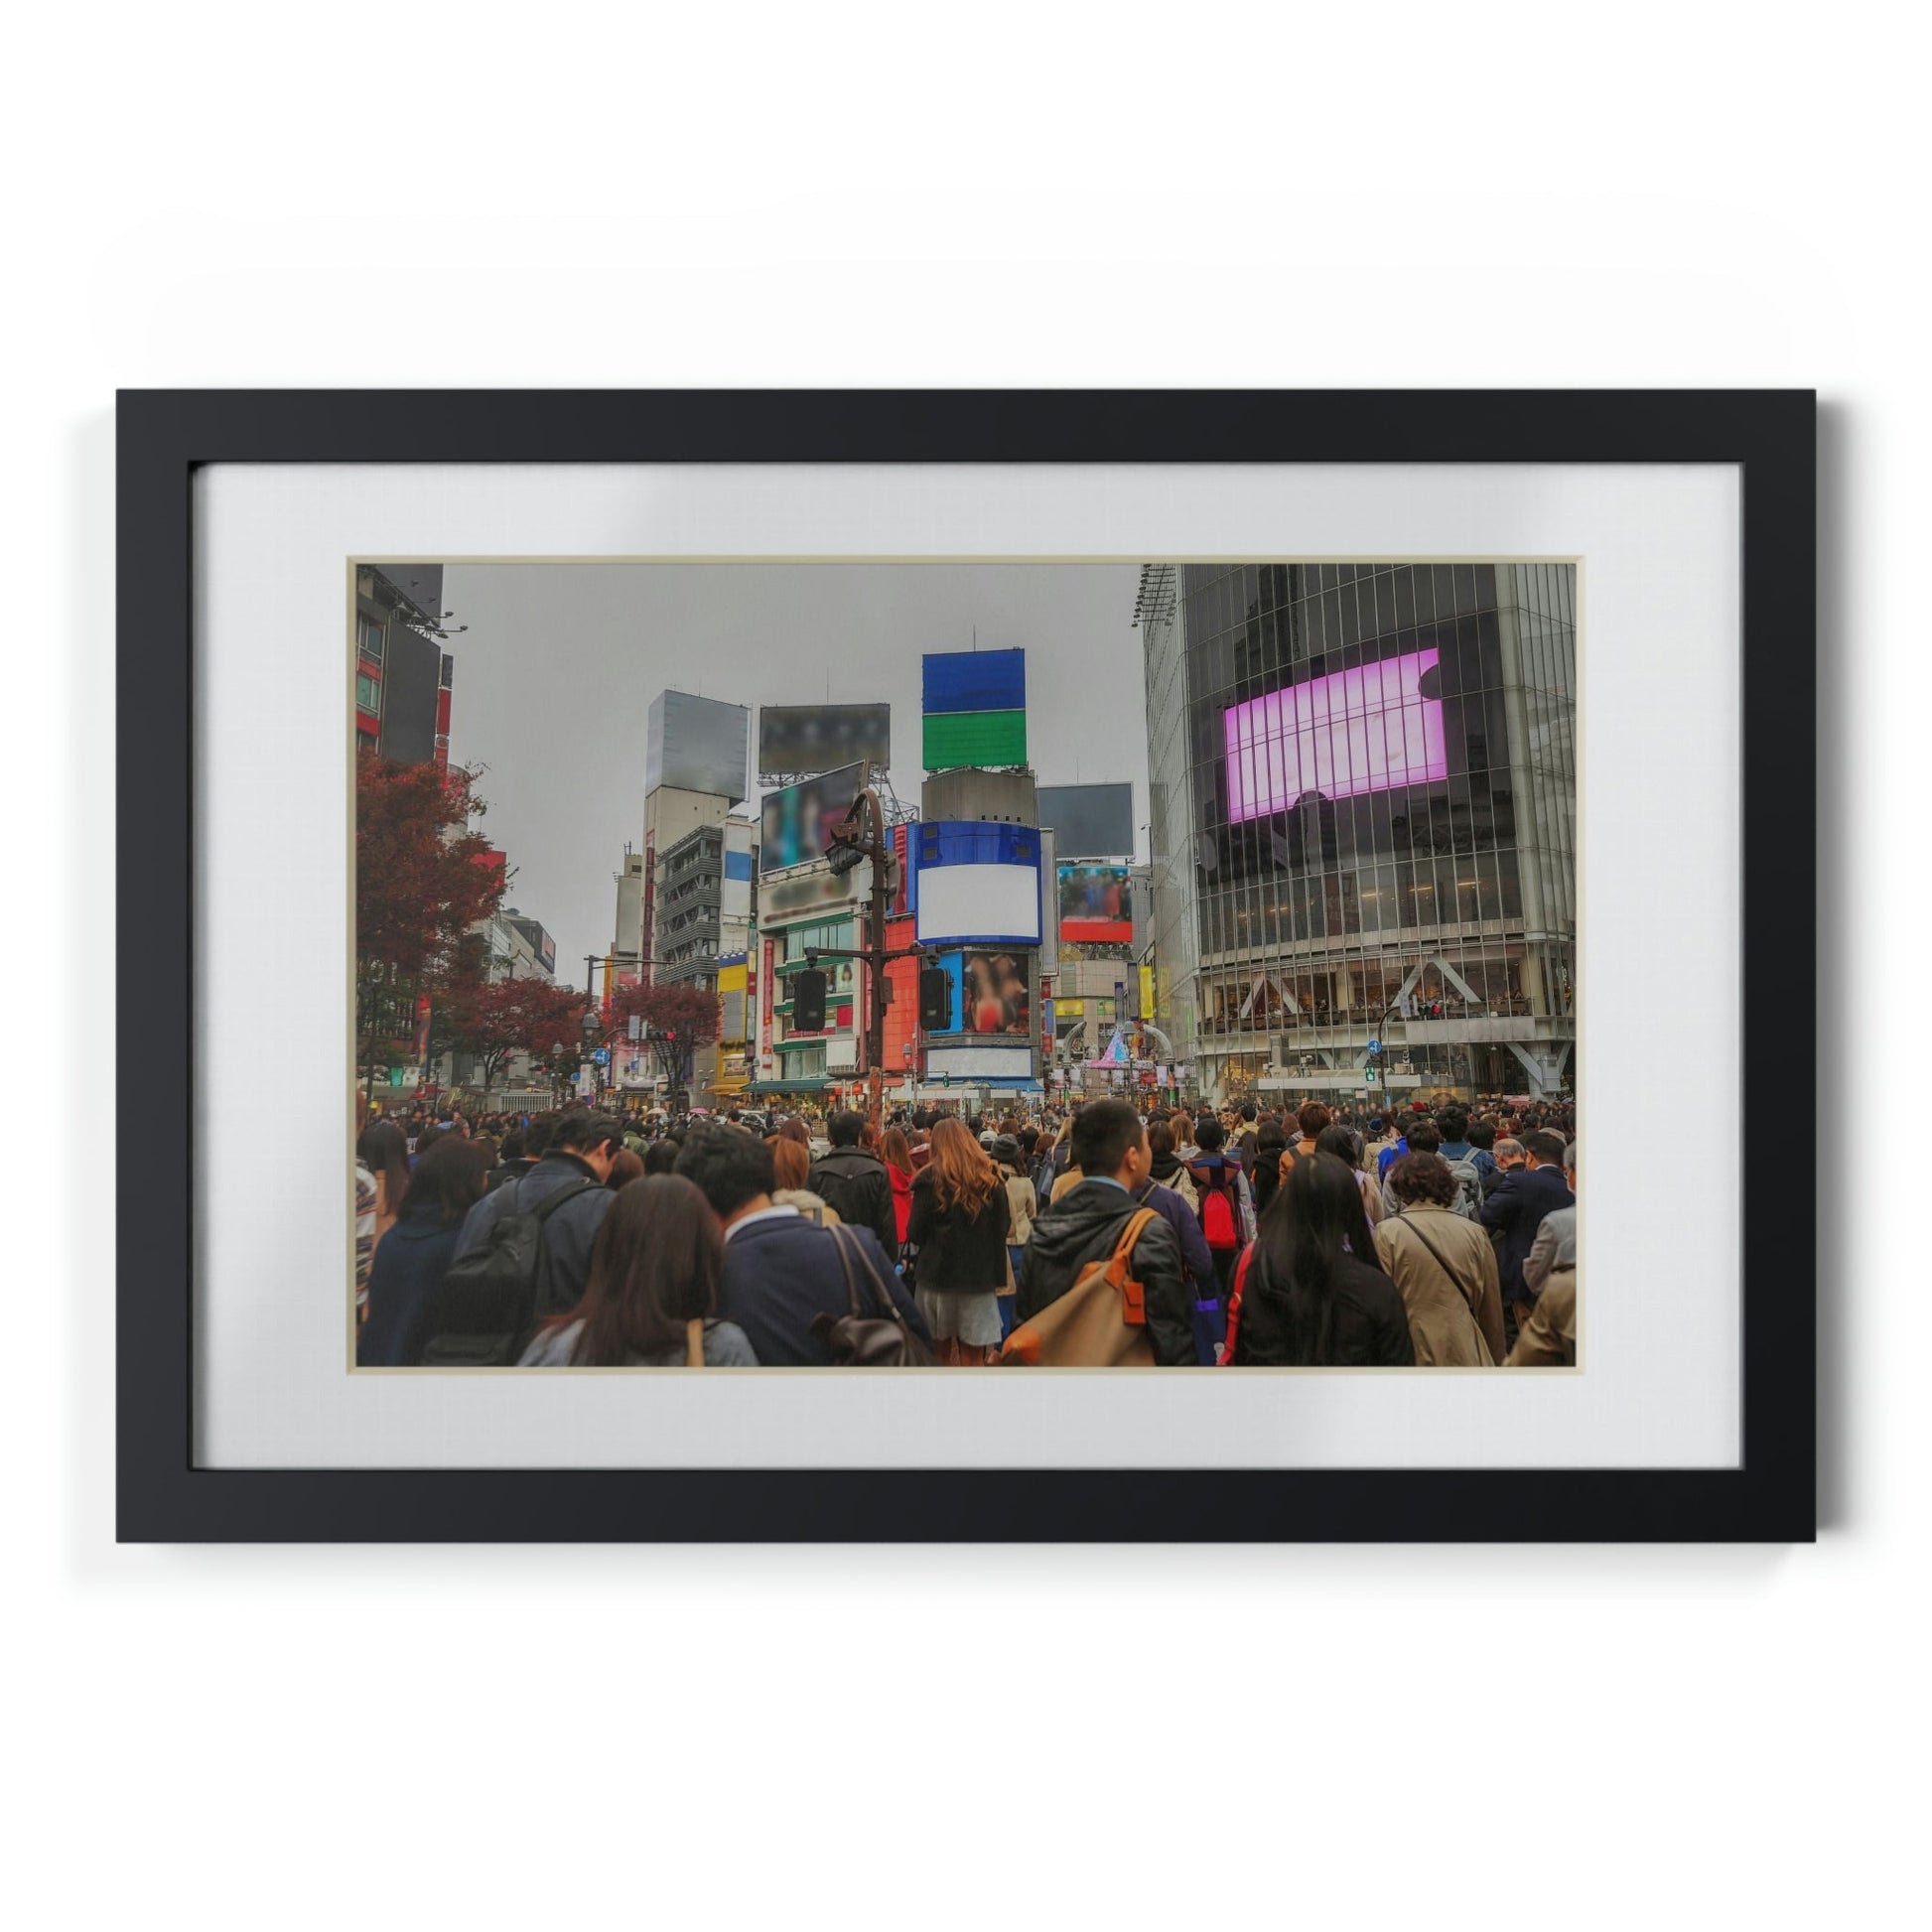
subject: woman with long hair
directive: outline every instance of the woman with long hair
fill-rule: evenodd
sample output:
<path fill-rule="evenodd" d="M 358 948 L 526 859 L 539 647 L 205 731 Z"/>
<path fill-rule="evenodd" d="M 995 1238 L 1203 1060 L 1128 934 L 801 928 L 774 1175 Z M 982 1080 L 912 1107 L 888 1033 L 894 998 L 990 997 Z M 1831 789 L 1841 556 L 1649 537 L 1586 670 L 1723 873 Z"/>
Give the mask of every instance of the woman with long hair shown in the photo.
<path fill-rule="evenodd" d="M 1315 1150 L 1333 1155 L 1354 1173 L 1371 1232 L 1382 1217 L 1381 1186 L 1379 1180 L 1372 1183 L 1363 1169 L 1365 1149 L 1360 1137 L 1351 1129 L 1335 1123 L 1319 1131 Z"/>
<path fill-rule="evenodd" d="M 810 1189 L 808 1182 L 812 1163 L 808 1147 L 793 1139 L 779 1136 L 770 1141 L 773 1159 L 774 1182 L 770 1197 L 773 1205 L 789 1205 L 822 1226 L 839 1226 L 841 1217 L 820 1194 Z"/>
<path fill-rule="evenodd" d="M 377 1198 L 374 1243 L 378 1250 L 384 1236 L 397 1220 L 411 1176 L 407 1140 L 401 1129 L 388 1120 L 380 1120 L 365 1128 L 356 1142 L 356 1161 L 370 1173 L 376 1182 Z"/>
<path fill-rule="evenodd" d="M 942 1117 L 932 1128 L 930 1161 L 914 1181 L 906 1236 L 916 1251 L 915 1300 L 929 1326 L 941 1362 L 972 1365 L 989 1361 L 1002 1340 L 998 1297 L 1007 1279 L 1007 1244 L 1011 1215 L 1002 1173 L 961 1120 Z"/>
<path fill-rule="evenodd" d="M 1288 1170 L 1235 1275 L 1224 1364 L 1240 1366 L 1409 1366 L 1416 1359 L 1403 1298 L 1379 1265 L 1354 1173 L 1336 1157 L 1318 1151 Z"/>
<path fill-rule="evenodd" d="M 724 1261 L 722 1233 L 703 1195 L 691 1180 L 675 1174 L 650 1174 L 621 1188 L 602 1220 L 592 1253 L 585 1295 L 577 1308 L 540 1330 L 521 1360 L 524 1366 L 757 1366 L 757 1357 L 743 1329 L 720 1317 Z"/>
<path fill-rule="evenodd" d="M 880 1149 L 881 1157 L 887 1169 L 892 1187 L 898 1245 L 901 1250 L 905 1242 L 910 1211 L 914 1170 L 911 1148 L 905 1132 L 897 1125 L 886 1130 Z"/>
<path fill-rule="evenodd" d="M 357 1366 L 406 1366 L 419 1364 L 429 1339 L 435 1296 L 455 1255 L 465 1215 L 483 1192 L 492 1158 L 480 1143 L 452 1134 L 437 1137 L 420 1157 L 398 1201 L 399 1210 L 389 1236 L 375 1258 L 369 1282 L 367 1317 L 357 1336 Z"/>
<path fill-rule="evenodd" d="M 1259 1215 L 1265 1212 L 1280 1182 L 1283 1158 L 1287 1147 L 1287 1136 L 1281 1121 L 1271 1113 L 1261 1121 L 1256 1133 L 1256 1150 L 1252 1181 L 1255 1212 Z"/>

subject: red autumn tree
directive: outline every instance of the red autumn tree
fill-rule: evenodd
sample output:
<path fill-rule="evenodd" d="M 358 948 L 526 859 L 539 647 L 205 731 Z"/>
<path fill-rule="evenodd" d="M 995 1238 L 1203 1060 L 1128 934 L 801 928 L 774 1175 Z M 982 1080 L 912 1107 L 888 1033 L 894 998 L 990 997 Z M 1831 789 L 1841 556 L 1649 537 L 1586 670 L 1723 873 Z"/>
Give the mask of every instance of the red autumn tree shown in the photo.
<path fill-rule="evenodd" d="M 474 790 L 476 773 L 466 768 L 397 763 L 365 751 L 357 759 L 355 902 L 356 910 L 357 1024 L 361 1064 L 373 1070 L 389 1060 L 396 1042 L 412 1035 L 419 999 L 447 1002 L 481 980 L 482 951 L 470 929 L 498 909 L 505 885 L 501 869 L 488 861 L 488 842 L 467 827 L 487 808 Z"/>
<path fill-rule="evenodd" d="M 582 1045 L 582 998 L 575 990 L 532 978 L 506 980 L 467 989 L 452 1002 L 452 1044 L 479 1060 L 483 1087 L 490 1087 L 515 1053 L 526 1053 L 534 1063 L 554 1073 L 553 1062 L 574 1064 Z M 560 1057 L 555 1050 L 560 1041 L 568 1050 Z"/>
<path fill-rule="evenodd" d="M 653 1051 L 668 1084 L 674 1089 L 687 1074 L 691 1049 L 717 1040 L 720 1030 L 720 1004 L 718 995 L 688 982 L 624 986 L 615 992 L 606 1010 L 606 1021 L 613 1034 L 623 1033 L 632 1014 L 647 1028 Z"/>

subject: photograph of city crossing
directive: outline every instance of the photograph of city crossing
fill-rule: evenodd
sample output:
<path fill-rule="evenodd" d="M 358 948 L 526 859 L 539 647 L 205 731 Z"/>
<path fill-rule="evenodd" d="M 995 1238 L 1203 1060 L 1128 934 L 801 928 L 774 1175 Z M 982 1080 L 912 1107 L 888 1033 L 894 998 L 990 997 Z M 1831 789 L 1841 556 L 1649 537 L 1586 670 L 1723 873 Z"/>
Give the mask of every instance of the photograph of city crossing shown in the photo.
<path fill-rule="evenodd" d="M 354 1278 L 345 1316 L 355 1368 L 1250 1367 L 1311 1370 L 1578 1367 L 1577 566 L 1543 561 L 556 563 L 356 562 L 349 640 L 354 770 Z"/>

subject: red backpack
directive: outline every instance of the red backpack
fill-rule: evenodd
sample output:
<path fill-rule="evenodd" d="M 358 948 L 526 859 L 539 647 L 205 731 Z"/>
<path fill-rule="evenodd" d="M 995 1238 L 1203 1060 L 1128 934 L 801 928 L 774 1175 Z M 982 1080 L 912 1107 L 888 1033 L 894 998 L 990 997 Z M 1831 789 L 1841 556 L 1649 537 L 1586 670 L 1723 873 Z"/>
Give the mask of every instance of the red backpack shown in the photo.
<path fill-rule="evenodd" d="M 1190 1167 L 1189 1171 L 1196 1184 L 1199 1197 L 1199 1215 L 1205 1240 L 1210 1251 L 1226 1251 L 1240 1246 L 1240 1230 L 1231 1189 L 1227 1181 L 1228 1169 L 1224 1163 L 1214 1170 L 1199 1166 Z"/>

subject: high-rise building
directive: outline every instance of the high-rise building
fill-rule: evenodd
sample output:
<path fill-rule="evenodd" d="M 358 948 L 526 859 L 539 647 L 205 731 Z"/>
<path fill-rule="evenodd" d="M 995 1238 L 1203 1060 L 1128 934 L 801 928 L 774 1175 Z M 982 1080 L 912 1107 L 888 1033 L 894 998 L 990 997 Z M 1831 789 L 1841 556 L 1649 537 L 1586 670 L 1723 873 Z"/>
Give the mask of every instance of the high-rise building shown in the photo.
<path fill-rule="evenodd" d="M 1271 1089 L 1274 1098 L 1549 1093 L 1569 1087 L 1576 1031 L 1576 619 L 1574 566 L 1555 564 L 1361 565 L 1149 565 L 1136 610 L 1144 640 L 1151 784 L 1152 908 L 1157 1017 L 1209 1099 Z"/>
<path fill-rule="evenodd" d="M 750 797 L 751 713 L 747 707 L 666 690 L 653 699 L 648 712 L 637 952 L 643 977 L 648 983 L 658 976 L 654 962 L 664 956 L 656 903 L 658 859 L 673 846 L 701 828 L 723 828 L 737 806 Z"/>
<path fill-rule="evenodd" d="M 441 564 L 360 566 L 356 573 L 355 724 L 358 748 L 367 747 L 398 762 L 447 764 L 454 657 L 442 647 L 442 568 Z"/>

